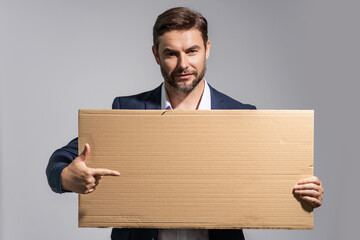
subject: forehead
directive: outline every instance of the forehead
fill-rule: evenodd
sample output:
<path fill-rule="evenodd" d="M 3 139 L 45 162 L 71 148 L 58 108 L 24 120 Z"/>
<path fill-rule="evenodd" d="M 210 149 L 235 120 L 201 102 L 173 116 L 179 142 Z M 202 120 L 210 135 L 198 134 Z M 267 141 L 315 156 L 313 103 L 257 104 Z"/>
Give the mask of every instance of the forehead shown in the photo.
<path fill-rule="evenodd" d="M 197 45 L 200 47 L 204 46 L 204 45 L 201 33 L 198 29 L 192 29 L 188 30 L 176 30 L 170 31 L 165 33 L 159 37 L 159 50 L 166 48 L 177 49 L 186 49 L 195 45 Z"/>

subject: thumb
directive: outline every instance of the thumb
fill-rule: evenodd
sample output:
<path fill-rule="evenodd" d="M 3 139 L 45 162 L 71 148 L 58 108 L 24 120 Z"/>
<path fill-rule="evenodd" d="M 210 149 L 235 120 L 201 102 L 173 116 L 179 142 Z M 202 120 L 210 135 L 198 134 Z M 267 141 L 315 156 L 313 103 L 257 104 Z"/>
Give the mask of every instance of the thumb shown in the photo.
<path fill-rule="evenodd" d="M 79 155 L 80 160 L 84 161 L 85 163 L 85 161 L 88 156 L 90 152 L 90 146 L 87 142 L 84 147 L 84 148 L 83 152 Z"/>

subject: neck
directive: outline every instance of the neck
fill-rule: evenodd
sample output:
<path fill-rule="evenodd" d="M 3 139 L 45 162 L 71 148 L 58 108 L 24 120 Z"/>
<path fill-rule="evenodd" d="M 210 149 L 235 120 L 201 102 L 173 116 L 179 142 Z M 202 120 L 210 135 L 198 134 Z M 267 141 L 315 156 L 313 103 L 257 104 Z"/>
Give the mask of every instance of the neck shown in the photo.
<path fill-rule="evenodd" d="M 165 82 L 165 89 L 172 107 L 175 110 L 195 110 L 197 109 L 201 99 L 204 90 L 205 84 L 205 83 L 204 79 L 199 82 L 199 83 L 194 89 L 189 92 L 183 92 L 176 89 Z"/>

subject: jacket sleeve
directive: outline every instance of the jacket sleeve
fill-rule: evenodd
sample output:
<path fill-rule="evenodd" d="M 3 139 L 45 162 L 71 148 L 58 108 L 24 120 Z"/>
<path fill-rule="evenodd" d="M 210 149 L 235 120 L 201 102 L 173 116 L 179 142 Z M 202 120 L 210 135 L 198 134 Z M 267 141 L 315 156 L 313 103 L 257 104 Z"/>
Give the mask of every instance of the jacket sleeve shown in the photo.
<path fill-rule="evenodd" d="M 116 97 L 113 102 L 112 107 L 112 109 L 121 109 L 120 97 Z"/>
<path fill-rule="evenodd" d="M 61 185 L 61 174 L 64 168 L 68 166 L 78 155 L 78 138 L 75 138 L 65 146 L 55 151 L 50 158 L 46 169 L 46 173 L 49 186 L 54 192 L 59 193 L 70 192 L 63 189 Z M 114 99 L 112 107 L 113 109 L 117 109 L 121 108 L 120 98 L 118 97 Z"/>
<path fill-rule="evenodd" d="M 48 181 L 48 183 L 50 187 L 54 192 L 58 193 L 69 192 L 61 188 L 61 174 L 64 168 L 70 164 L 78 155 L 78 138 L 75 138 L 69 143 L 65 146 L 55 151 L 50 158 L 46 169 L 46 173 Z"/>

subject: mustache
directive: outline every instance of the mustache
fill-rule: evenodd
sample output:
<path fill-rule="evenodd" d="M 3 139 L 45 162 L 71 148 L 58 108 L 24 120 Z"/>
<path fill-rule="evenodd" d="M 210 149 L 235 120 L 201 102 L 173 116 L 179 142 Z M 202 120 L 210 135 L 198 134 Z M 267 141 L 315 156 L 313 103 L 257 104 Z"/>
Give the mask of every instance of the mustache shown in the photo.
<path fill-rule="evenodd" d="M 195 75 L 197 75 L 197 71 L 195 70 L 192 71 L 188 70 L 176 70 L 171 73 L 171 77 L 177 76 L 180 75 L 187 75 L 189 74 L 197 76 Z"/>

